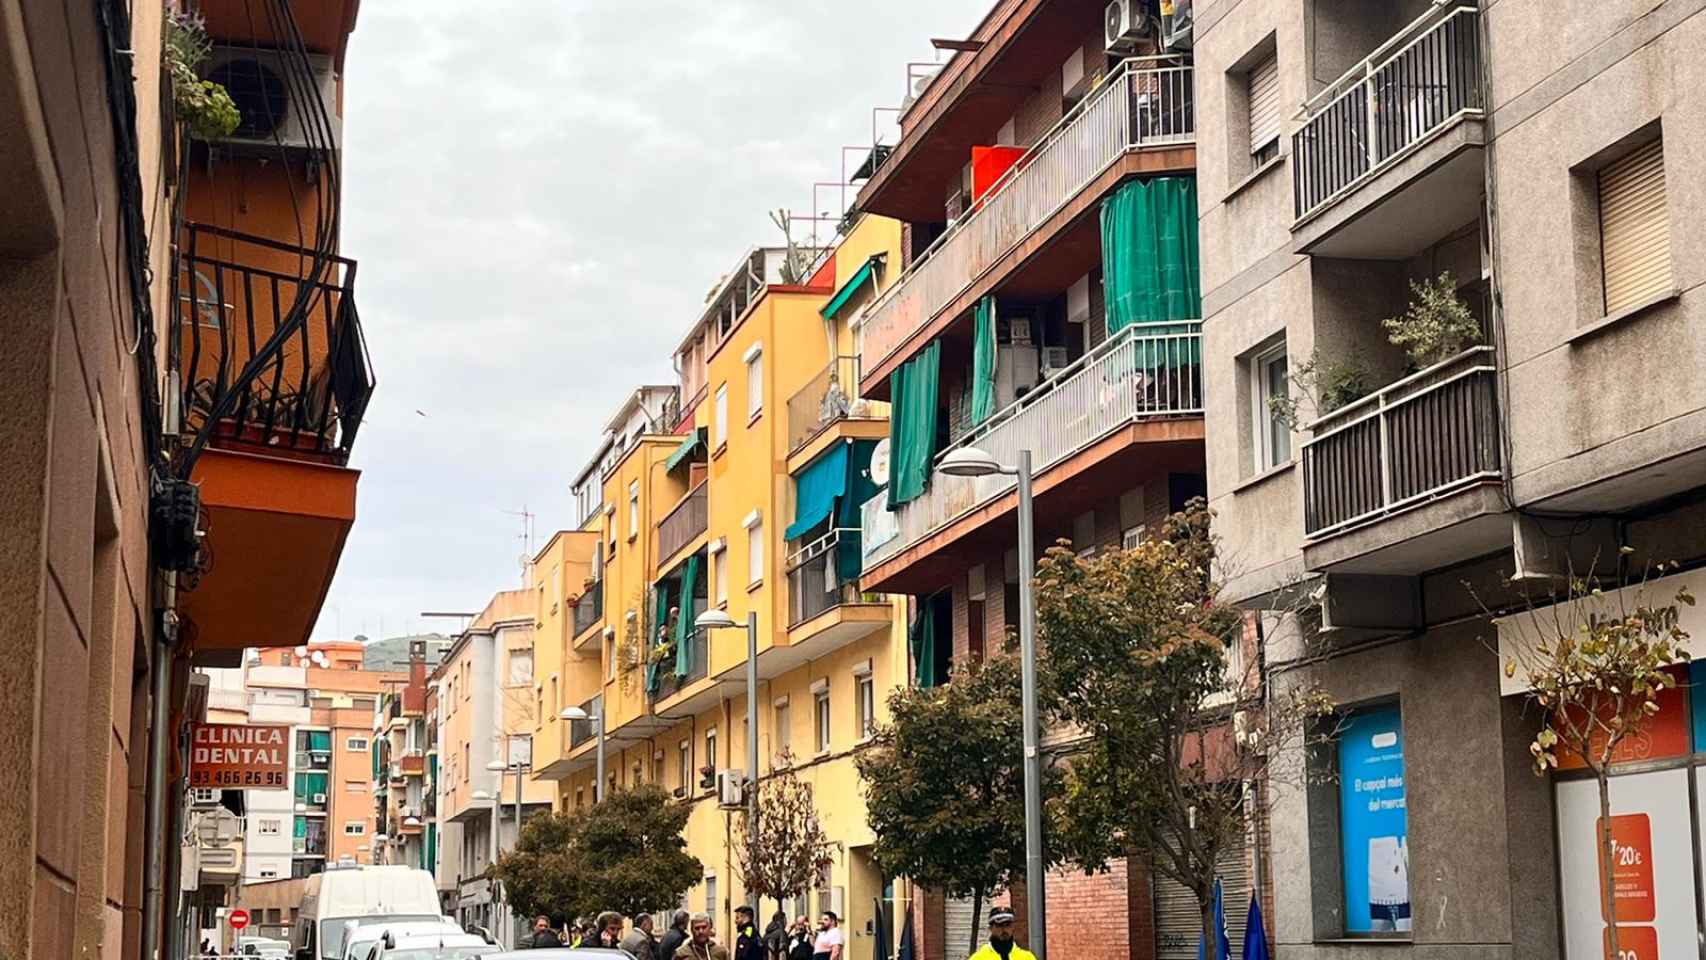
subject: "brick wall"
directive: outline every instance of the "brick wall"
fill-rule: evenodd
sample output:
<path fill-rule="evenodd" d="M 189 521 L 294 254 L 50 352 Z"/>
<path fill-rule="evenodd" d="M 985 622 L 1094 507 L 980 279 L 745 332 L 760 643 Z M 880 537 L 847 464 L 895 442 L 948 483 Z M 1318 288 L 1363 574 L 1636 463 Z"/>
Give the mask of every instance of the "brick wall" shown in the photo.
<path fill-rule="evenodd" d="M 1148 869 L 1141 859 L 1128 858 L 1110 863 L 1106 872 L 1086 875 L 1083 871 L 1066 867 L 1052 870 L 1046 875 L 1048 942 L 1049 955 L 1077 960 L 1151 960 L 1154 955 L 1154 926 Z M 1016 915 L 1015 938 L 1022 945 L 1030 944 L 1027 915 L 1027 899 L 1023 882 L 995 898 L 994 903 L 1012 909 Z"/>

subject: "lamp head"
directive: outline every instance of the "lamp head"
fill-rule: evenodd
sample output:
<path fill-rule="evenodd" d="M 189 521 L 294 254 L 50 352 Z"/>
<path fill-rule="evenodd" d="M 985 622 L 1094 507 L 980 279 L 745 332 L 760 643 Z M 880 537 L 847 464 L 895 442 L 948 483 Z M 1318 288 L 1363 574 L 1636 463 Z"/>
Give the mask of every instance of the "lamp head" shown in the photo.
<path fill-rule="evenodd" d="M 492 760 L 485 765 L 487 770 L 493 772 L 503 772 L 509 769 L 509 765 L 500 760 Z"/>
<path fill-rule="evenodd" d="M 562 720 L 577 721 L 597 721 L 600 716 L 596 713 L 590 713 L 578 706 L 570 706 L 562 710 L 559 716 Z"/>
<path fill-rule="evenodd" d="M 491 799 L 492 795 L 488 792 L 484 790 L 476 790 L 471 793 L 471 799 L 478 801 L 486 801 Z"/>
<path fill-rule="evenodd" d="M 948 476 L 969 478 L 987 476 L 1008 472 L 989 453 L 975 446 L 964 446 L 953 449 L 945 455 L 937 467 L 938 472 Z"/>
<path fill-rule="evenodd" d="M 695 627 L 699 629 L 726 629 L 736 627 L 737 623 L 726 611 L 719 608 L 710 608 L 696 618 Z"/>

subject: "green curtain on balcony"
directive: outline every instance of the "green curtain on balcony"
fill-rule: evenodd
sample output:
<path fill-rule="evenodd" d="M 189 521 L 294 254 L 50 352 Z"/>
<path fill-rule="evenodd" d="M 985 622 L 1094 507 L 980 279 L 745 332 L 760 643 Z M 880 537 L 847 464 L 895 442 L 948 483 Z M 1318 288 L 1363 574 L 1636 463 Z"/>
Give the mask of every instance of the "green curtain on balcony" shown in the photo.
<path fill-rule="evenodd" d="M 329 775 L 324 773 L 300 773 L 296 775 L 295 788 L 295 801 L 301 803 L 311 803 L 314 794 L 326 794 L 328 791 Z"/>
<path fill-rule="evenodd" d="M 654 587 L 655 599 L 655 616 L 653 622 L 652 634 L 644 639 L 643 647 L 646 658 L 645 684 L 648 692 L 655 693 L 660 687 L 662 676 L 662 661 L 651 661 L 651 654 L 662 638 L 669 636 L 668 627 L 668 618 L 670 594 L 667 581 L 661 581 Z"/>
<path fill-rule="evenodd" d="M 682 578 L 679 604 L 680 612 L 676 625 L 676 643 L 674 672 L 678 678 L 685 678 L 693 667 L 693 655 L 691 639 L 695 631 L 693 623 L 696 615 L 693 608 L 700 556 L 696 553 L 688 558 Z"/>
<path fill-rule="evenodd" d="M 973 424 L 981 424 L 994 413 L 995 399 L 996 360 L 995 304 L 993 296 L 985 296 L 979 300 L 975 309 L 973 366 L 971 387 L 970 416 Z"/>
<path fill-rule="evenodd" d="M 783 539 L 791 541 L 805 536 L 834 513 L 837 500 L 845 495 L 847 482 L 849 443 L 839 442 L 805 468 L 796 479 L 795 492 L 795 519 L 785 530 Z"/>
<path fill-rule="evenodd" d="M 913 659 L 915 684 L 920 687 L 935 687 L 941 679 L 940 672 L 945 666 L 936 662 L 937 635 L 937 620 L 941 608 L 952 601 L 947 591 L 921 598 L 918 613 L 909 630 L 909 644 Z"/>
<path fill-rule="evenodd" d="M 372 779 L 376 781 L 383 779 L 383 768 L 380 757 L 380 738 L 375 735 L 370 744 L 370 748 L 372 767 Z"/>
<path fill-rule="evenodd" d="M 923 495 L 929 485 L 936 440 L 940 355 L 940 340 L 935 340 L 896 370 L 892 376 L 890 422 L 891 458 L 888 506 L 892 510 Z"/>
<path fill-rule="evenodd" d="M 331 731 L 308 731 L 308 749 L 311 751 L 330 752 L 332 740 Z"/>
<path fill-rule="evenodd" d="M 1192 332 L 1192 326 L 1173 322 L 1201 319 L 1201 302 L 1196 187 L 1192 177 L 1158 177 L 1131 181 L 1103 202 L 1100 217 L 1104 270 L 1106 328 L 1109 336 L 1138 323 L 1149 327 L 1144 333 L 1165 334 Z M 1200 364 L 1200 346 L 1193 341 L 1168 357 L 1160 344 L 1139 351 L 1139 365 L 1146 368 L 1168 363 Z"/>
<path fill-rule="evenodd" d="M 847 465 L 846 489 L 836 507 L 835 526 L 843 530 L 837 549 L 836 566 L 839 579 L 844 583 L 856 579 L 862 572 L 862 505 L 877 495 L 878 487 L 870 477 L 870 464 L 877 441 L 859 440 L 851 444 Z"/>
<path fill-rule="evenodd" d="M 308 822 L 306 818 L 299 816 L 294 819 L 293 833 L 293 837 L 299 839 L 306 839 L 308 830 Z"/>

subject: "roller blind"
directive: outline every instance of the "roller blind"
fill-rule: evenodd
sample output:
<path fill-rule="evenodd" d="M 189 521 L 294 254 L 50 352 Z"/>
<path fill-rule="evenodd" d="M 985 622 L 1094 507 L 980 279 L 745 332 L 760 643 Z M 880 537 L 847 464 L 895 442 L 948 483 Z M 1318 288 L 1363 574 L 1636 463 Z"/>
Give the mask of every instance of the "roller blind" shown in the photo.
<path fill-rule="evenodd" d="M 1194 893 L 1176 881 L 1157 872 L 1153 876 L 1154 909 L 1156 941 L 1155 957 L 1159 960 L 1197 960 L 1201 921 Z M 1243 942 L 1251 893 L 1245 858 L 1245 846 L 1240 840 L 1221 850 L 1217 860 L 1219 877 L 1222 883 L 1222 903 L 1232 955 L 1239 956 Z"/>
<path fill-rule="evenodd" d="M 1661 140 L 1655 140 L 1599 171 L 1599 194 L 1605 309 L 1608 316 L 1670 290 L 1673 283 Z"/>
<path fill-rule="evenodd" d="M 1270 56 L 1251 69 L 1248 74 L 1249 88 L 1248 94 L 1250 129 L 1250 150 L 1254 154 L 1278 138 L 1280 130 L 1280 108 L 1276 57 Z"/>

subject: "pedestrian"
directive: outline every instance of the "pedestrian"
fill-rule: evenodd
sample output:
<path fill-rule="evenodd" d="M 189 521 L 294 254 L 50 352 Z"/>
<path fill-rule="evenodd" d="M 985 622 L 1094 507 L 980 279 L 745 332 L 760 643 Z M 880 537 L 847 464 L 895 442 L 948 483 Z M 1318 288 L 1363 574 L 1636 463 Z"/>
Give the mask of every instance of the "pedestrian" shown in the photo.
<path fill-rule="evenodd" d="M 1013 937 L 1014 912 L 1011 908 L 997 907 L 992 910 L 989 919 L 989 940 L 968 960 L 1036 960 L 1035 954 L 1015 944 Z"/>
<path fill-rule="evenodd" d="M 518 949 L 561 947 L 561 941 L 557 933 L 552 929 L 549 917 L 540 914 L 534 920 L 532 933 L 523 939 L 518 945 Z"/>
<path fill-rule="evenodd" d="M 767 956 L 767 960 L 784 960 L 787 949 L 787 925 L 785 914 L 779 908 L 773 915 L 766 928 L 764 937 Z"/>
<path fill-rule="evenodd" d="M 815 943 L 815 936 L 806 917 L 802 916 L 796 918 L 789 933 L 787 948 L 787 960 L 812 960 Z"/>
<path fill-rule="evenodd" d="M 596 930 L 593 945 L 601 949 L 620 949 L 624 919 L 621 913 L 614 911 L 606 911 L 598 915 L 596 923 Z"/>
<path fill-rule="evenodd" d="M 691 915 L 688 939 L 683 943 L 674 956 L 673 960 L 730 960 L 728 949 L 713 939 L 711 918 L 708 913 L 700 912 Z"/>
<path fill-rule="evenodd" d="M 754 911 L 752 907 L 743 904 L 734 910 L 735 942 L 732 960 L 767 960 L 764 942 L 759 934 L 754 921 Z"/>
<path fill-rule="evenodd" d="M 689 913 L 685 910 L 677 910 L 672 915 L 669 929 L 662 934 L 656 952 L 656 960 L 671 960 L 688 937 Z"/>
<path fill-rule="evenodd" d="M 650 914 L 641 914 L 634 921 L 631 931 L 622 940 L 619 946 L 637 960 L 655 960 L 656 941 L 653 935 L 654 920 Z"/>
<path fill-rule="evenodd" d="M 600 928 L 595 919 L 590 919 L 583 922 L 580 933 L 582 947 L 593 948 L 599 946 L 600 940 Z"/>
<path fill-rule="evenodd" d="M 842 960 L 844 943 L 842 933 L 839 927 L 839 917 L 834 911 L 824 911 L 820 919 L 819 930 L 814 942 L 813 953 L 813 960 Z"/>

